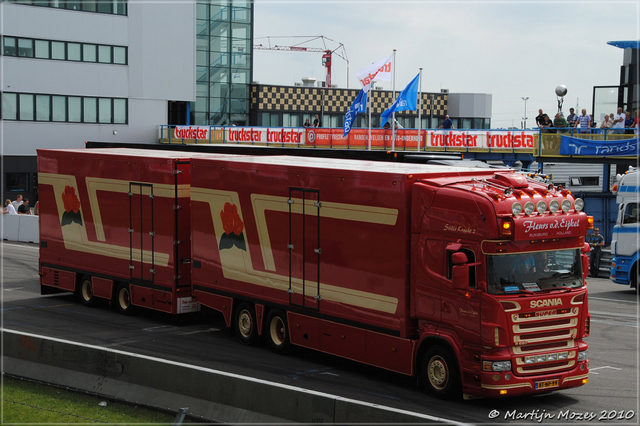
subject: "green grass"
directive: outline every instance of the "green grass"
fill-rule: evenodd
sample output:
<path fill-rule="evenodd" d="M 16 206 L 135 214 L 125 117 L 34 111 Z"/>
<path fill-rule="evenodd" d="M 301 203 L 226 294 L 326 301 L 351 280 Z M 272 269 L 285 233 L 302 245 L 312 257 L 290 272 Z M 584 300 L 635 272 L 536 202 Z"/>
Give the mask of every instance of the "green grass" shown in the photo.
<path fill-rule="evenodd" d="M 2 397 L 2 416 L 0 420 L 0 424 L 49 423 L 67 424 L 74 423 L 109 423 L 132 424 L 150 423 L 171 425 L 175 419 L 174 415 L 135 406 L 111 401 L 98 397 L 66 390 L 59 388 L 3 376 Z M 107 406 L 98 406 L 102 401 L 106 401 Z"/>

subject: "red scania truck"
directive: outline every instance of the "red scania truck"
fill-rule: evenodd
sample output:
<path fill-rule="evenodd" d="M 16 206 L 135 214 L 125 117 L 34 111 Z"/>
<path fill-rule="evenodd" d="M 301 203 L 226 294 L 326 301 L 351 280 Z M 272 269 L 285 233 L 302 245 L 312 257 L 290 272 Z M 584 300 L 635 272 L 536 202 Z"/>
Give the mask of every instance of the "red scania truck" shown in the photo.
<path fill-rule="evenodd" d="M 40 266 L 42 291 L 75 291 L 86 305 L 105 298 L 126 314 L 138 305 L 175 314 L 197 311 L 202 305 L 220 311 L 242 344 L 255 344 L 263 337 L 275 352 L 284 352 L 294 344 L 412 376 L 416 376 L 431 395 L 442 398 L 463 394 L 467 397 L 493 397 L 533 394 L 580 386 L 588 382 L 587 343 L 590 325 L 585 278 L 588 269 L 584 237 L 592 221 L 582 210 L 584 203 L 566 190 L 532 180 L 512 171 L 413 164 L 283 156 L 252 156 L 116 149 L 38 150 L 40 205 Z"/>

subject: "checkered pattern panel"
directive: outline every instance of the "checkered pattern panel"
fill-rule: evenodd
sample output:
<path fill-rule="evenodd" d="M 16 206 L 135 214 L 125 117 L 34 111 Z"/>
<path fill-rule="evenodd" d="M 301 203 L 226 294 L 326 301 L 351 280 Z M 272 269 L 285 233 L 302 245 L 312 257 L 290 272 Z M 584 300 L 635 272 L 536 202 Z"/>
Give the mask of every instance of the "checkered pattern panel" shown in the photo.
<path fill-rule="evenodd" d="M 252 112 L 290 112 L 317 113 L 322 109 L 323 95 L 323 89 L 315 87 L 305 87 L 297 86 L 293 87 L 279 86 L 253 85 L 251 89 L 251 106 Z M 326 90 L 324 96 L 324 112 L 342 114 L 346 112 L 357 96 L 359 89 L 342 89 L 332 88 Z M 446 116 L 448 95 L 441 93 L 430 94 L 422 92 L 422 115 L 431 115 L 431 96 L 433 96 L 433 116 Z M 370 98 L 373 114 L 380 114 L 393 103 L 392 91 L 373 91 Z M 402 115 L 417 116 L 417 112 L 405 111 Z"/>

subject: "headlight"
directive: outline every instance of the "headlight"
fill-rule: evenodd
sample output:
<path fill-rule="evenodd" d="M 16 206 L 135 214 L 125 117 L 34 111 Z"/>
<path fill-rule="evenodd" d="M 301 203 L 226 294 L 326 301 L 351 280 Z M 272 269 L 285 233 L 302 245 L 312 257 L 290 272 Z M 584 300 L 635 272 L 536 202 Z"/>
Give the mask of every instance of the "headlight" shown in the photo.
<path fill-rule="evenodd" d="M 483 370 L 486 371 L 510 371 L 511 369 L 511 362 L 509 361 L 503 361 L 495 362 L 487 361 L 483 361 Z"/>
<path fill-rule="evenodd" d="M 521 213 L 523 209 L 521 204 L 519 202 L 515 202 L 511 207 L 512 214 L 515 216 L 517 216 Z"/>
<path fill-rule="evenodd" d="M 562 210 L 564 213 L 568 213 L 571 208 L 571 203 L 569 200 L 565 199 L 564 201 L 563 199 L 561 206 Z"/>
<path fill-rule="evenodd" d="M 574 202 L 574 207 L 577 212 L 579 212 L 583 210 L 584 206 L 584 201 L 580 198 L 576 198 Z"/>
<path fill-rule="evenodd" d="M 531 215 L 534 211 L 534 206 L 533 202 L 529 201 L 530 202 L 526 202 L 524 206 L 524 211 L 526 215 Z"/>
<path fill-rule="evenodd" d="M 549 204 L 549 209 L 551 212 L 552 213 L 556 213 L 559 209 L 560 205 L 557 200 L 551 200 Z"/>
<path fill-rule="evenodd" d="M 587 360 L 588 350 L 583 350 L 585 351 L 580 351 L 578 354 L 578 362 L 584 361 Z"/>
<path fill-rule="evenodd" d="M 536 204 L 536 208 L 537 212 L 541 215 L 546 211 L 547 207 L 546 202 L 541 200 Z"/>

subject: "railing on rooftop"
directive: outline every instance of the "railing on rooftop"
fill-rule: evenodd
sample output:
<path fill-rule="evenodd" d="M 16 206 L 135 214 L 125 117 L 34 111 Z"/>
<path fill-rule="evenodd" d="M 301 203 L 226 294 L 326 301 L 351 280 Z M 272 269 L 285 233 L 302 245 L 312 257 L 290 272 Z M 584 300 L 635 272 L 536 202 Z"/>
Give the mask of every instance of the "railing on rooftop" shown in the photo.
<path fill-rule="evenodd" d="M 622 134 L 612 129 L 592 129 L 585 131 L 570 128 L 526 129 L 458 129 L 450 131 L 439 129 L 397 129 L 393 142 L 391 129 L 371 128 L 371 143 L 369 143 L 369 128 L 352 128 L 348 138 L 343 137 L 343 128 L 263 127 L 180 126 L 168 125 L 161 125 L 159 137 L 160 143 L 169 144 L 226 144 L 283 147 L 297 147 L 302 149 L 327 148 L 389 150 L 408 151 L 433 152 L 521 154 L 537 157 L 571 158 L 580 156 L 560 154 L 561 137 L 565 136 L 592 141 L 611 142 L 634 139 L 638 140 L 638 135 L 633 133 L 633 129 L 622 129 Z M 636 158 L 635 154 L 620 158 Z"/>

